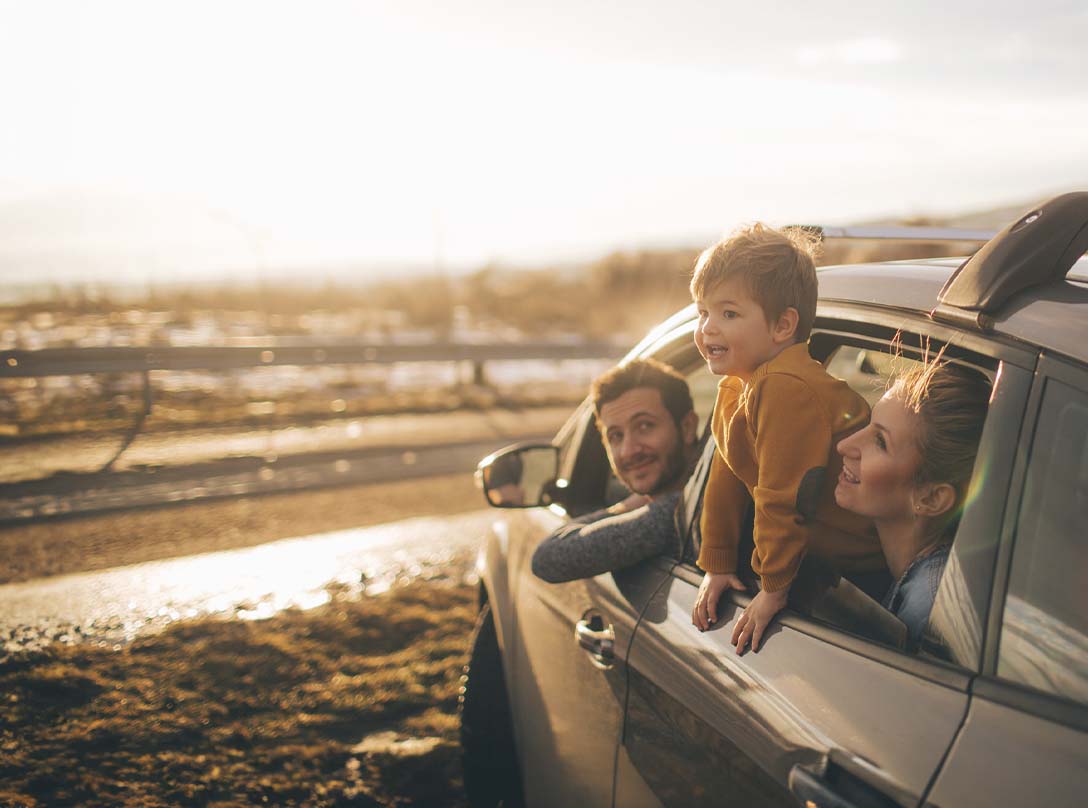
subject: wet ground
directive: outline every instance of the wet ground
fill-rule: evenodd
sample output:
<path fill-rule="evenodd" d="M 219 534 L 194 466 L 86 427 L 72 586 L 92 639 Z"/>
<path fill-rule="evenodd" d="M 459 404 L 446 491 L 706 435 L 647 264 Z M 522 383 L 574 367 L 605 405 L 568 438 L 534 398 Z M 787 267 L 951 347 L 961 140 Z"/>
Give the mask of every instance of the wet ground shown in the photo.
<path fill-rule="evenodd" d="M 370 528 L 345 530 L 281 540 L 246 549 L 224 551 L 0 586 L 0 636 L 4 656 L 26 650 L 37 650 L 56 642 L 68 644 L 87 642 L 114 648 L 179 621 L 209 616 L 246 620 L 268 618 L 287 608 L 308 609 L 327 604 L 334 595 L 353 597 L 383 593 L 395 584 L 439 579 L 463 582 L 469 578 L 479 541 L 494 516 L 489 510 L 456 515 L 410 519 Z"/>

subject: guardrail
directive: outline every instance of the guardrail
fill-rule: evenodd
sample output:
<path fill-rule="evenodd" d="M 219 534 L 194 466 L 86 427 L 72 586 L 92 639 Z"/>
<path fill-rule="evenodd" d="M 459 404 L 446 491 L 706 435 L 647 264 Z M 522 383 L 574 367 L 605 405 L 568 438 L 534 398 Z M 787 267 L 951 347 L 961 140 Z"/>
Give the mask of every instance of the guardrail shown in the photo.
<path fill-rule="evenodd" d="M 471 362 L 478 368 L 476 375 L 482 378 L 482 364 L 488 361 L 531 359 L 553 360 L 618 358 L 624 354 L 624 347 L 603 341 L 583 342 L 462 343 L 446 342 L 411 344 L 362 344 L 322 343 L 286 340 L 245 346 L 187 347 L 174 346 L 150 347 L 49 348 L 37 350 L 10 350 L 0 352 L 0 379 L 100 373 L 148 372 L 154 370 L 224 370 L 279 365 L 304 366 L 339 364 L 434 362 Z"/>
<path fill-rule="evenodd" d="M 471 363 L 473 383 L 487 385 L 484 364 L 490 361 L 531 360 L 617 359 L 623 355 L 625 347 L 602 341 L 574 342 L 537 341 L 531 342 L 485 343 L 448 342 L 392 344 L 331 343 L 297 339 L 285 339 L 256 344 L 206 347 L 186 346 L 64 348 L 0 351 L 0 379 L 79 375 L 105 373 L 139 373 L 142 380 L 142 408 L 125 435 L 118 449 L 100 469 L 104 472 L 110 470 L 140 432 L 153 407 L 154 397 L 151 376 L 152 371 L 219 371 L 274 366 L 310 367 L 343 364 L 382 364 L 432 362 Z"/>

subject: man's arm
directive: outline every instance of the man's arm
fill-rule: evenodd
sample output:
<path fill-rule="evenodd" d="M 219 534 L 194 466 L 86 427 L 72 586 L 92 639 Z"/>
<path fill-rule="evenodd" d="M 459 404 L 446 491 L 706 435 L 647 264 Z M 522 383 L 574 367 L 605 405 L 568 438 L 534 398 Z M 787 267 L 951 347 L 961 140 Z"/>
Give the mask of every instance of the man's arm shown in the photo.
<path fill-rule="evenodd" d="M 551 535 L 538 546 L 532 558 L 532 572 L 549 583 L 558 583 L 595 576 L 602 573 L 630 566 L 653 556 L 663 554 L 679 555 L 679 539 L 675 525 L 675 513 L 681 492 L 673 492 L 662 496 L 637 509 L 617 515 L 608 515 L 588 523 L 583 519 L 565 526 Z"/>

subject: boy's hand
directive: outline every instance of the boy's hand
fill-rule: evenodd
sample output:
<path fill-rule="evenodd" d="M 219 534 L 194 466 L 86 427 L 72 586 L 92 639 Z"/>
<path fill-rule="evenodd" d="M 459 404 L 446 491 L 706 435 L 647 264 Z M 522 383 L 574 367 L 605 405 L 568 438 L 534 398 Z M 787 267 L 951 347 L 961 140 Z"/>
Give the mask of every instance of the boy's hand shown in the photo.
<path fill-rule="evenodd" d="M 692 617 L 693 624 L 701 631 L 705 631 L 717 621 L 717 606 L 722 595 L 729 588 L 745 591 L 746 587 L 734 573 L 706 573 L 701 583 L 693 610 Z"/>
<path fill-rule="evenodd" d="M 765 631 L 777 613 L 783 609 L 787 602 L 788 588 L 775 592 L 759 591 L 738 619 L 732 633 L 732 642 L 736 647 L 736 654 L 741 655 L 750 639 L 753 652 L 758 651 Z"/>

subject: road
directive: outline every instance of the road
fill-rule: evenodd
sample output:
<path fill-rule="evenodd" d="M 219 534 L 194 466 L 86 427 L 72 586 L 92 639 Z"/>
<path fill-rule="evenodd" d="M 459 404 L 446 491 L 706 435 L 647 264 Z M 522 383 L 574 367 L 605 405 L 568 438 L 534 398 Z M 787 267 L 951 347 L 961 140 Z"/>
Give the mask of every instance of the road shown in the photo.
<path fill-rule="evenodd" d="M 521 411 L 499 410 L 392 416 L 336 421 L 311 426 L 239 433 L 212 429 L 140 435 L 108 473 L 98 471 L 114 450 L 104 439 L 78 436 L 11 444 L 0 449 L 0 523 L 15 524 L 46 518 L 167 503 L 365 483 L 471 471 L 482 456 L 516 440 L 549 439 L 570 412 L 570 407 L 546 407 Z"/>

